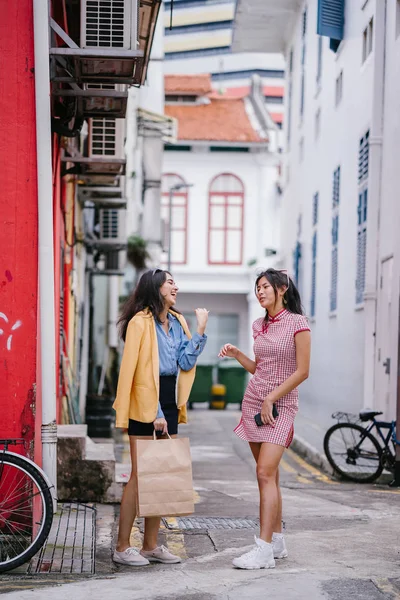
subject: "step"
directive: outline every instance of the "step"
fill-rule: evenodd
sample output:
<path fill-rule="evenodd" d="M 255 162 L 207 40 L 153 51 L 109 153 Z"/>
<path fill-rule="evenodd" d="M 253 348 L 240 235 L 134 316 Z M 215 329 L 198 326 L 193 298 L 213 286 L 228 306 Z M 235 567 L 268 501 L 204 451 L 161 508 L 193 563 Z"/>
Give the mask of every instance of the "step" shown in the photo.
<path fill-rule="evenodd" d="M 124 484 L 129 480 L 131 473 L 131 464 L 125 463 L 116 463 L 115 466 L 115 480 L 117 483 Z"/>
<path fill-rule="evenodd" d="M 123 487 L 122 483 L 116 482 L 115 459 L 114 445 L 113 441 L 102 441 L 97 443 L 87 436 L 87 424 L 77 425 L 59 425 L 57 429 L 58 443 L 57 469 L 58 497 L 60 501 L 98 502 L 104 503 L 121 501 Z"/>

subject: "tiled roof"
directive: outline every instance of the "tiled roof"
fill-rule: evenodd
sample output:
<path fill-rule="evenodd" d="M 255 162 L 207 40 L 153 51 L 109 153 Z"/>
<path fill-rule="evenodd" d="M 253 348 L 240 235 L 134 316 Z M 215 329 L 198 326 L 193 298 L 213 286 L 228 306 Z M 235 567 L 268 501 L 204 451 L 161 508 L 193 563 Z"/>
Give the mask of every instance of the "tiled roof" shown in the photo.
<path fill-rule="evenodd" d="M 174 94 L 206 95 L 212 91 L 211 78 L 209 74 L 202 74 L 198 75 L 165 75 L 165 94 L 173 95 Z"/>
<path fill-rule="evenodd" d="M 228 97 L 247 97 L 250 93 L 251 88 L 250 84 L 245 86 L 229 87 L 223 90 L 223 96 Z M 283 97 L 284 93 L 284 88 L 281 86 L 263 86 L 262 90 L 264 95 L 264 96 Z"/>
<path fill-rule="evenodd" d="M 246 112 L 244 100 L 240 98 L 229 98 L 220 97 L 216 94 L 212 94 L 209 103 L 196 105 L 190 104 L 166 104 L 165 109 L 165 115 L 178 119 L 178 140 L 225 142 L 236 142 L 240 143 L 253 142 L 265 142 L 253 127 Z"/>

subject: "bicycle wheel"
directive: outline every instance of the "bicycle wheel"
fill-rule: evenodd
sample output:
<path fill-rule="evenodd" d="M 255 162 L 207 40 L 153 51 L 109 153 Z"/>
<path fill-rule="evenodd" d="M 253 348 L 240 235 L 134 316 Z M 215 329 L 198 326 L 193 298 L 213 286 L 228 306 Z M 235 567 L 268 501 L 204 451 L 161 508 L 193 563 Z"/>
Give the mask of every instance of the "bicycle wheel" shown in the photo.
<path fill-rule="evenodd" d="M 337 423 L 326 432 L 324 439 L 324 450 L 328 460 L 334 470 L 344 478 L 355 482 L 364 483 L 368 483 L 377 479 L 383 471 L 382 458 L 382 450 L 376 438 L 368 432 L 360 425 L 348 423 Z"/>
<path fill-rule="evenodd" d="M 13 569 L 30 560 L 43 545 L 50 531 L 53 518 L 53 503 L 50 490 L 40 471 L 22 457 L 0 452 L 0 573 Z"/>

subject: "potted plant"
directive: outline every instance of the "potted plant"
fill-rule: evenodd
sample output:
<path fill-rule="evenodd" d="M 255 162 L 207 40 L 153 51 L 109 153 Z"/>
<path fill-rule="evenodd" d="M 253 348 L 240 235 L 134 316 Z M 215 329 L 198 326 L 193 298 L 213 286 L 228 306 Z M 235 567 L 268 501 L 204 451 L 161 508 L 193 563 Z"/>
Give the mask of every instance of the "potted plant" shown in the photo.
<path fill-rule="evenodd" d="M 146 266 L 146 262 L 150 257 L 147 248 L 147 242 L 141 237 L 137 235 L 133 235 L 128 238 L 127 243 L 127 258 L 132 265 L 138 270 L 143 270 Z"/>

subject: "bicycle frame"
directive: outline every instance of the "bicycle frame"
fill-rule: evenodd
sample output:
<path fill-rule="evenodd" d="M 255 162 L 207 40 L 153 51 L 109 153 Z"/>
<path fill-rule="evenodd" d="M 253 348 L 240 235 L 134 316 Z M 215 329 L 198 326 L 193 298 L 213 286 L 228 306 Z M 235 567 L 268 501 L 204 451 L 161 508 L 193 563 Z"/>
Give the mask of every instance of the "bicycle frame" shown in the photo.
<path fill-rule="evenodd" d="M 375 427 L 380 440 L 384 443 L 383 444 L 384 448 L 388 449 L 392 455 L 392 451 L 389 443 L 391 439 L 394 445 L 395 445 L 400 443 L 396 437 L 396 432 L 395 421 L 388 422 L 382 421 L 377 421 L 374 417 L 369 426 L 364 429 L 368 432 L 371 432 Z M 385 437 L 380 429 L 387 430 L 389 431 Z"/>

